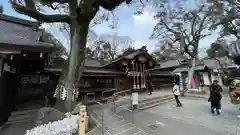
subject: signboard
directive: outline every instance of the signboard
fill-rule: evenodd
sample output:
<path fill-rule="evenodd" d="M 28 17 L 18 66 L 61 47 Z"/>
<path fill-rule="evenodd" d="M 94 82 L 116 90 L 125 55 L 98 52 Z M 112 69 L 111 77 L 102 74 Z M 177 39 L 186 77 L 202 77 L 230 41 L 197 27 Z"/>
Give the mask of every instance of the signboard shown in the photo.
<path fill-rule="evenodd" d="M 137 93 L 132 93 L 132 105 L 138 105 L 138 93 L 136 92 Z"/>

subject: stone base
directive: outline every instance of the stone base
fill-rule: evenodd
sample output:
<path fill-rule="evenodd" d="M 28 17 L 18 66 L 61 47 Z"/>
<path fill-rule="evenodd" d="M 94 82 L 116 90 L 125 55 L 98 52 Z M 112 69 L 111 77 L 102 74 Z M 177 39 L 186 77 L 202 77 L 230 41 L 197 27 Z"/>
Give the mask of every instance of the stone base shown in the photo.
<path fill-rule="evenodd" d="M 132 108 L 132 110 L 137 110 L 138 109 L 138 105 L 133 105 Z"/>

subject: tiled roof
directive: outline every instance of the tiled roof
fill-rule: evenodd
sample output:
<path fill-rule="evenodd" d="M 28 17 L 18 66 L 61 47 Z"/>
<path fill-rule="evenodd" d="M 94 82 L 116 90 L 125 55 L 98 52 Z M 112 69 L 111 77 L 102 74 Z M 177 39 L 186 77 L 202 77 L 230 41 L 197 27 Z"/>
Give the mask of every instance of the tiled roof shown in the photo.
<path fill-rule="evenodd" d="M 97 60 L 91 59 L 86 59 L 85 62 L 85 66 L 90 67 L 101 67 L 101 63 Z"/>
<path fill-rule="evenodd" d="M 157 63 L 161 66 L 158 68 L 166 68 L 180 66 L 180 64 L 181 60 L 169 60 L 165 61 L 161 61 Z"/>
<path fill-rule="evenodd" d="M 141 49 L 140 49 L 136 50 L 136 51 L 124 56 L 122 56 L 118 58 L 103 66 L 104 67 L 109 67 L 117 63 L 121 60 L 124 59 L 128 59 L 129 60 L 133 59 L 137 56 L 142 55 L 144 55 L 153 62 L 153 64 L 151 68 L 154 67 L 155 67 L 156 63 L 152 56 L 150 55 L 149 54 L 149 53 Z"/>
<path fill-rule="evenodd" d="M 190 67 L 178 67 L 180 68 L 176 68 L 173 72 L 174 73 L 186 72 L 190 70 Z M 196 68 L 193 70 L 200 71 L 198 70 L 203 70 L 207 67 L 203 65 L 199 65 L 194 67 Z"/>
<path fill-rule="evenodd" d="M 39 40 L 42 35 L 42 31 L 38 31 L 37 29 L 37 25 L 35 22 L 31 22 L 29 21 L 16 18 L 0 14 L 0 30 L 1 28 L 0 35 L 0 46 L 9 45 L 15 45 L 24 46 L 25 48 L 29 46 L 33 46 L 40 47 L 38 46 L 45 47 L 51 47 L 51 45 L 46 43 L 40 42 L 39 41 Z"/>
<path fill-rule="evenodd" d="M 39 22 L 35 22 L 31 21 L 18 18 L 15 17 L 2 14 L 0 14 L 0 20 L 6 21 L 9 22 L 18 24 L 28 26 L 29 27 L 38 28 L 40 23 Z"/>
<path fill-rule="evenodd" d="M 84 71 L 84 73 L 93 74 L 124 74 L 124 72 L 118 70 L 114 70 L 103 68 L 85 68 Z"/>
<path fill-rule="evenodd" d="M 50 68 L 55 68 L 58 69 L 56 68 L 60 69 L 63 68 L 64 64 L 68 64 L 66 63 L 67 61 L 65 59 L 61 58 L 57 58 L 55 59 L 54 60 L 54 64 L 50 66 L 47 67 Z M 85 67 L 100 67 L 101 65 L 99 61 L 92 59 L 85 59 Z"/>

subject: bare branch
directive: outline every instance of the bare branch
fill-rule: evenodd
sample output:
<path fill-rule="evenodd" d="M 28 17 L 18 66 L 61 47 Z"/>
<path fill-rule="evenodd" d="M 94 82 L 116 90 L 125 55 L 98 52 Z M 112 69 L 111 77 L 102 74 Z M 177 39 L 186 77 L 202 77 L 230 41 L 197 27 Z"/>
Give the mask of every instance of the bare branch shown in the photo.
<path fill-rule="evenodd" d="M 231 33 L 232 34 L 238 39 L 240 39 L 240 37 L 238 33 L 238 31 L 236 27 L 233 23 L 232 21 L 227 22 L 230 23 L 232 28 Z"/>
<path fill-rule="evenodd" d="M 70 20 L 70 16 L 66 15 L 48 15 L 41 13 L 40 12 L 36 10 L 35 6 L 35 2 L 34 4 L 33 0 L 25 0 L 26 7 L 22 5 L 17 3 L 16 0 L 12 0 L 10 1 L 14 10 L 21 14 L 23 14 L 31 17 L 39 21 L 44 22 L 50 23 L 59 22 L 64 22 L 69 24 Z"/>
<path fill-rule="evenodd" d="M 59 6 L 62 4 L 58 4 L 54 6 L 53 4 L 48 4 L 47 6 L 53 9 L 54 10 L 59 9 L 57 8 L 61 8 Z"/>
<path fill-rule="evenodd" d="M 196 34 L 199 35 L 200 35 L 203 29 L 204 24 L 208 16 L 208 14 L 205 14 L 203 18 L 200 23 L 199 28 Z"/>
<path fill-rule="evenodd" d="M 98 0 L 98 2 L 97 3 L 102 7 L 105 9 L 110 10 L 110 11 L 114 9 L 118 6 L 124 2 L 127 2 L 125 3 L 130 4 L 132 0 Z"/>
<path fill-rule="evenodd" d="M 175 42 L 176 40 L 170 37 L 170 36 L 168 37 L 171 41 Z"/>
<path fill-rule="evenodd" d="M 162 21 L 162 23 L 168 31 L 174 34 L 177 34 L 177 32 L 170 28 L 167 24 Z"/>
<path fill-rule="evenodd" d="M 140 0 L 140 3 L 144 6 L 145 5 L 142 0 Z"/>
<path fill-rule="evenodd" d="M 193 14 L 195 15 L 192 17 L 194 17 L 191 24 L 191 35 L 194 35 L 195 31 L 194 30 L 195 22 L 197 18 L 197 14 Z"/>
<path fill-rule="evenodd" d="M 240 9 L 240 4 L 233 0 L 226 0 L 228 3 L 233 5 Z"/>
<path fill-rule="evenodd" d="M 195 31 L 194 30 L 195 24 L 196 26 L 196 22 L 198 15 L 198 13 L 201 13 L 202 9 L 203 11 L 204 5 L 202 5 L 199 10 L 195 13 L 193 13 L 194 15 L 193 14 L 193 19 L 191 25 L 191 35 L 194 36 Z"/>

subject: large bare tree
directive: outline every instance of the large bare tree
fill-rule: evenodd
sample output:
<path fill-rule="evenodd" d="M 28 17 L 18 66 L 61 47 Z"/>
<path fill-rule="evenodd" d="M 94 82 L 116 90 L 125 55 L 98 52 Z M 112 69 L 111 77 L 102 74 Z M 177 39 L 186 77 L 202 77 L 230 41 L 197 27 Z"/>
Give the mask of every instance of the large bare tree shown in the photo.
<path fill-rule="evenodd" d="M 160 4 L 160 8 L 158 13 L 155 15 L 155 19 L 159 20 L 158 21 L 157 25 L 155 27 L 152 36 L 151 34 L 151 38 L 162 40 L 170 39 L 174 42 L 176 41 L 180 41 L 180 49 L 181 53 L 185 53 L 189 55 L 192 60 L 192 67 L 190 71 L 189 72 L 189 78 L 191 78 L 193 74 L 195 66 L 195 62 L 198 56 L 198 49 L 200 41 L 201 40 L 211 34 L 211 31 L 209 31 L 211 18 L 210 17 L 210 13 L 208 9 L 208 5 L 207 5 L 203 3 L 198 3 L 194 9 L 187 9 L 185 5 L 184 1 L 180 1 L 176 0 L 178 1 L 172 2 L 167 1 L 165 2 Z M 191 83 L 190 79 L 189 79 L 188 87 L 190 90 L 191 84 Z"/>
<path fill-rule="evenodd" d="M 232 58 L 236 64 L 239 64 L 240 62 L 240 52 L 239 48 L 240 44 L 239 45 L 240 37 L 240 11 L 240 1 L 238 0 L 208 0 L 207 3 L 210 7 L 212 13 L 212 17 L 214 21 L 212 21 L 212 29 L 220 29 L 220 33 L 219 31 L 220 37 L 218 38 L 224 39 L 228 39 L 225 41 L 232 41 L 232 42 L 225 44 L 221 45 L 227 50 L 229 54 L 228 56 Z"/>
<path fill-rule="evenodd" d="M 29 16 L 41 22 L 50 23 L 54 23 L 59 22 L 68 24 L 70 29 L 70 38 L 71 42 L 69 59 L 69 63 L 64 75 L 61 79 L 60 83 L 67 91 L 67 97 L 65 103 L 65 111 L 71 111 L 73 106 L 72 101 L 72 97 L 74 97 L 73 92 L 75 88 L 74 84 L 78 82 L 81 76 L 83 70 L 85 57 L 85 52 L 87 36 L 90 22 L 95 16 L 101 7 L 107 10 L 113 10 L 122 3 L 125 2 L 128 4 L 132 1 L 130 0 L 11 0 L 12 7 L 19 13 Z M 51 7 L 51 8 L 56 10 L 63 5 L 67 6 L 69 11 L 68 14 L 57 14 L 49 15 L 39 11 L 39 5 Z"/>
<path fill-rule="evenodd" d="M 209 5 L 209 9 L 212 14 L 212 25 L 211 29 L 215 29 L 220 28 L 220 37 L 226 37 L 233 36 L 237 39 L 240 39 L 239 31 L 240 17 L 240 2 L 237 0 L 208 0 L 207 3 Z"/>

